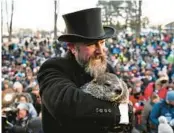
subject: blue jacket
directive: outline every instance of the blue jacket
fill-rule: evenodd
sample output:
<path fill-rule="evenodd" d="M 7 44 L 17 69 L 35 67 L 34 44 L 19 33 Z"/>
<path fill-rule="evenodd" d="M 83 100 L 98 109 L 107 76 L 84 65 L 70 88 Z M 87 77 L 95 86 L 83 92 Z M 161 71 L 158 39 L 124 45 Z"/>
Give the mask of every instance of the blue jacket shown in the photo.
<path fill-rule="evenodd" d="M 174 119 L 174 106 L 172 106 L 168 104 L 167 104 L 165 100 L 161 100 L 161 101 L 157 103 L 154 105 L 150 114 L 150 119 L 154 125 L 155 124 L 157 126 L 159 124 L 158 119 L 160 116 L 165 116 L 168 120 L 169 121 L 172 119 Z"/>

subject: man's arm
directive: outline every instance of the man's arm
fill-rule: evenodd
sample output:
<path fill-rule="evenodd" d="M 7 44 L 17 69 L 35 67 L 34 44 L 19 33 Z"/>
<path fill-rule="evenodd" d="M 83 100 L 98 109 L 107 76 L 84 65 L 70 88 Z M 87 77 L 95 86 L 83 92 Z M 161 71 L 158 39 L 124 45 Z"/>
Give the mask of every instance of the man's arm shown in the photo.
<path fill-rule="evenodd" d="M 41 68 L 38 74 L 38 80 L 40 88 L 40 92 L 42 100 L 43 103 L 51 115 L 56 119 L 60 117 L 61 115 L 66 116 L 67 116 L 72 119 L 90 119 L 90 118 L 98 120 L 102 120 L 106 122 L 110 122 L 119 123 L 120 119 L 120 114 L 119 107 L 117 106 L 113 106 L 113 104 L 109 102 L 105 101 L 102 101 L 91 96 L 90 95 L 83 92 L 79 89 L 77 87 L 64 73 L 59 71 L 59 70 L 54 68 L 51 66 L 45 66 L 48 64 L 44 64 L 44 71 L 41 66 Z"/>

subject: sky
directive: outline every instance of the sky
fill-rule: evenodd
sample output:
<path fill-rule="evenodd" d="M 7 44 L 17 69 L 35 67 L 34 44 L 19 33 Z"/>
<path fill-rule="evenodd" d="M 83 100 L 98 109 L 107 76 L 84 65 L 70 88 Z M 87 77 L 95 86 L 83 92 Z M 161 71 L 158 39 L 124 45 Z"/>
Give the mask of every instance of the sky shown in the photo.
<path fill-rule="evenodd" d="M 31 28 L 37 30 L 39 29 L 52 30 L 54 25 L 54 0 L 14 0 L 15 4 L 14 11 L 14 15 L 13 26 L 17 28 Z M 166 24 L 172 21 L 174 21 L 174 14 L 173 16 L 174 10 L 174 0 L 143 0 L 142 9 L 143 16 L 147 16 L 149 19 L 151 24 L 155 25 L 158 24 Z M 62 18 L 62 14 L 64 14 L 82 9 L 91 8 L 91 7 L 95 7 L 98 0 L 57 0 L 58 2 L 58 14 L 59 14 L 57 23 L 58 29 L 62 30 L 66 27 Z M 3 10 L 4 15 L 4 23 L 6 23 L 7 17 L 6 12 L 7 11 Z M 9 13 L 8 15 L 10 15 L 10 4 L 11 0 L 7 0 L 8 1 L 8 5 Z M 7 1 L 5 0 L 0 0 L 4 2 Z M 4 5 L 3 8 L 5 8 Z"/>

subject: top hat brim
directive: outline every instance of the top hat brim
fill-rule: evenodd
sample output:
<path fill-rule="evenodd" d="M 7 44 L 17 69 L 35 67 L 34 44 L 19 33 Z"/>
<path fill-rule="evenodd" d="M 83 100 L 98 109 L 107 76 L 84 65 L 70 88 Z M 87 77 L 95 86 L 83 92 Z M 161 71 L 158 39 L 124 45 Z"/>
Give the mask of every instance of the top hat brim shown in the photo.
<path fill-rule="evenodd" d="M 97 37 L 86 37 L 81 35 L 75 34 L 68 34 L 62 35 L 58 37 L 58 40 L 64 42 L 73 42 L 71 43 L 78 42 L 90 42 L 96 40 L 100 40 L 110 38 L 112 38 L 115 33 L 115 29 L 111 27 L 107 26 L 108 27 L 103 27 L 104 31 L 105 34 L 101 36 Z"/>

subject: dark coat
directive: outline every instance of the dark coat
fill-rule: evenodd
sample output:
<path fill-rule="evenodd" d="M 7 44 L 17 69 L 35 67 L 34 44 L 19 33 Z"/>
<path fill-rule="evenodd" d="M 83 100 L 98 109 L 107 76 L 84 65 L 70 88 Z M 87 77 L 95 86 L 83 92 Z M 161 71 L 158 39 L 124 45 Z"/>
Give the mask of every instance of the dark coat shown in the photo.
<path fill-rule="evenodd" d="M 66 58 L 57 58 L 57 57 L 48 60 L 42 65 L 38 74 L 38 80 L 40 88 L 40 93 L 42 101 L 42 111 L 43 127 L 44 133 L 73 133 L 71 132 L 78 133 L 106 133 L 106 127 L 110 127 L 114 125 L 119 123 L 120 119 L 120 114 L 118 106 L 113 106 L 113 104 L 109 102 L 100 100 L 93 97 L 88 94 L 86 94 L 79 89 L 79 87 L 92 80 L 91 76 L 85 73 L 84 69 L 81 68 L 74 59 Z M 109 67 L 108 66 L 108 71 L 113 72 Z"/>

